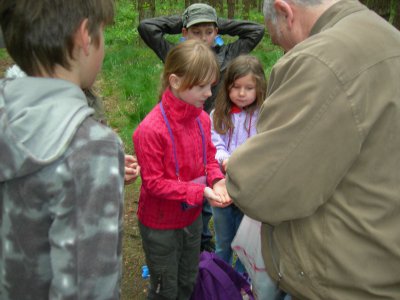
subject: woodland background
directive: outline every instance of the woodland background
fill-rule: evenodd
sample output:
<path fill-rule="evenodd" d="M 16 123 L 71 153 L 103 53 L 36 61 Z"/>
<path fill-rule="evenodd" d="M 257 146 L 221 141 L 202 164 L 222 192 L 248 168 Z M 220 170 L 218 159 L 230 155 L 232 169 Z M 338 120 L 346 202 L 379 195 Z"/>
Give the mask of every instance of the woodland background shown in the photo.
<path fill-rule="evenodd" d="M 209 1 L 204 1 L 216 8 L 217 12 L 222 15 L 225 11 L 225 7 L 227 18 L 231 19 L 235 18 L 235 11 L 240 8 L 241 11 L 241 15 L 244 19 L 248 18 L 252 9 L 256 9 L 261 12 L 262 10 L 263 0 L 225 0 L 211 0 Z M 400 6 L 398 6 L 399 0 L 360 0 L 360 2 L 373 9 L 386 19 L 394 18 L 390 22 L 400 29 Z M 167 3 L 170 7 L 177 3 L 177 0 L 158 1 L 156 6 L 156 0 L 136 0 L 135 6 L 137 6 L 139 13 L 139 19 L 141 19 L 155 16 L 157 11 L 156 7 L 160 2 Z M 184 0 L 185 7 L 200 1 Z M 397 18 L 395 18 L 396 12 L 395 12 L 397 8 Z M 392 9 L 393 7 L 393 12 L 391 15 Z"/>
<path fill-rule="evenodd" d="M 137 125 L 158 101 L 157 96 L 160 75 L 163 67 L 162 63 L 152 51 L 144 45 L 139 36 L 136 28 L 141 19 L 156 16 L 176 14 L 181 14 L 188 5 L 200 1 L 156 0 L 116 0 L 117 12 L 114 25 L 106 29 L 106 54 L 102 71 L 95 84 L 95 90 L 103 99 L 104 104 L 109 124 L 122 138 L 127 153 L 133 153 L 131 136 Z M 139 231 L 137 226 L 136 211 L 140 180 L 125 188 L 125 231 L 123 245 L 123 262 L 122 299 L 130 300 L 145 299 L 148 281 L 141 278 L 141 267 L 145 264 Z M 209 0 L 208 3 L 216 8 L 219 16 L 226 18 L 246 19 L 263 24 L 262 7 L 262 0 Z M 400 29 L 400 0 L 362 0 L 362 2 Z M 271 44 L 267 31 L 265 37 L 252 53 L 262 61 L 266 73 L 268 76 L 274 63 L 282 56 L 282 50 Z M 13 62 L 4 49 L 0 49 L 0 75 Z M 179 36 L 166 36 L 170 41 L 178 41 Z M 226 43 L 236 38 L 223 36 Z"/>

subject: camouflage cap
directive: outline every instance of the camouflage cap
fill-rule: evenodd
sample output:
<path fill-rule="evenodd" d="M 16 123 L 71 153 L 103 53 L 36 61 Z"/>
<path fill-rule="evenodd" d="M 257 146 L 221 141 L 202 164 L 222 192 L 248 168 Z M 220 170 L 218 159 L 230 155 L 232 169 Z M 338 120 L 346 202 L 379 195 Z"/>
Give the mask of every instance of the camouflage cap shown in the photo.
<path fill-rule="evenodd" d="M 215 23 L 217 26 L 217 16 L 216 12 L 214 8 L 206 4 L 202 3 L 197 3 L 189 6 L 184 12 L 182 16 L 183 27 L 188 28 L 193 25 L 201 23 Z"/>

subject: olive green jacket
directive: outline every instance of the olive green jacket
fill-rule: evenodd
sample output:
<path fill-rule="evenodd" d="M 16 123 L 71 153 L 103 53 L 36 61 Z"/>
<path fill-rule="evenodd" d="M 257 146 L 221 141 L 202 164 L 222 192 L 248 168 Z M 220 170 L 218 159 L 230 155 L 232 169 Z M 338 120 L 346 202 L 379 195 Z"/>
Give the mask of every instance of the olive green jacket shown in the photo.
<path fill-rule="evenodd" d="M 400 299 L 400 32 L 355 0 L 343 0 L 330 7 L 315 24 L 309 37 L 283 56 L 273 68 L 265 102 L 262 107 L 257 126 L 258 133 L 234 152 L 228 165 L 227 188 L 236 205 L 247 215 L 264 223 L 262 229 L 263 255 L 268 272 L 273 279 L 279 281 L 282 288 L 299 299 Z"/>

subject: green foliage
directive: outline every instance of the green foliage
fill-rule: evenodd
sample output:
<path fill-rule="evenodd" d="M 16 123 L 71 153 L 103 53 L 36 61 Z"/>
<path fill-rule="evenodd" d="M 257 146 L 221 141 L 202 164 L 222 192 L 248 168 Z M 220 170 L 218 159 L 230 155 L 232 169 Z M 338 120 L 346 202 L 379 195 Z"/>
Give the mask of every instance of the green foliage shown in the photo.
<path fill-rule="evenodd" d="M 99 83 L 110 125 L 118 132 L 126 146 L 128 152 L 131 152 L 132 146 L 131 136 L 135 128 L 158 101 L 158 92 L 163 65 L 154 52 L 141 42 L 137 31 L 138 19 L 138 13 L 131 0 L 118 0 L 117 5 L 117 11 L 115 24 L 107 28 L 105 33 L 106 47 L 106 55 Z M 260 59 L 265 67 L 266 74 L 269 74 L 273 65 L 282 55 L 282 51 L 271 43 L 267 34 L 262 41 L 252 53 Z M 169 5 L 169 1 L 160 1 L 156 6 L 156 15 L 163 15 L 178 14 L 184 10 L 184 2 L 174 4 L 173 9 Z M 256 22 L 263 23 L 263 18 L 260 12 L 253 10 L 250 13 L 249 19 Z M 173 42 L 178 42 L 180 36 L 167 36 L 167 39 Z M 224 37 L 225 42 L 231 42 L 236 38 Z"/>
<path fill-rule="evenodd" d="M 391 6 L 389 22 L 392 24 L 393 24 L 394 18 L 395 20 L 396 15 L 399 10 L 396 8 L 400 5 L 398 0 L 391 0 Z M 399 18 L 400 16 L 397 16 Z M 399 29 L 400 31 L 400 28 L 398 28 Z"/>
<path fill-rule="evenodd" d="M 115 17 L 115 21 L 113 26 L 108 28 L 106 37 L 105 41 L 107 45 L 120 44 L 129 44 L 138 39 L 137 24 L 138 14 L 134 5 L 133 1 L 122 0 L 124 1 L 118 1 L 116 5 L 117 13 Z"/>
<path fill-rule="evenodd" d="M 8 57 L 8 54 L 5 48 L 1 48 L 0 51 L 0 59 L 4 59 Z"/>

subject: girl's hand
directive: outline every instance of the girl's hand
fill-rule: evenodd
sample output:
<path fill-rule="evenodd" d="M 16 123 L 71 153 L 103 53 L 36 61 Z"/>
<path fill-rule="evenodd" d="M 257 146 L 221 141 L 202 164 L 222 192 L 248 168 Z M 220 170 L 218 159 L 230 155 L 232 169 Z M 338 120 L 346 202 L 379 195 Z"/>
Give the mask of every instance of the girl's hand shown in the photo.
<path fill-rule="evenodd" d="M 227 191 L 226 187 L 226 183 L 225 179 L 224 179 L 217 181 L 213 186 L 214 193 L 219 196 L 220 200 L 220 203 L 224 205 L 223 207 L 230 205 L 232 202 L 232 201 Z"/>
<path fill-rule="evenodd" d="M 140 167 L 138 164 L 136 157 L 131 155 L 125 155 L 125 172 L 124 179 L 125 185 L 128 185 L 134 182 L 140 174 Z"/>
<path fill-rule="evenodd" d="M 223 207 L 228 206 L 221 202 L 220 196 L 215 193 L 214 190 L 209 187 L 206 187 L 204 191 L 204 196 L 208 201 L 211 206 L 216 207 Z"/>
<path fill-rule="evenodd" d="M 220 202 L 220 197 L 217 195 L 215 193 L 210 187 L 206 187 L 204 190 L 204 197 L 209 201 Z"/>
<path fill-rule="evenodd" d="M 228 159 L 224 159 L 226 160 L 223 160 L 222 165 L 222 169 L 224 173 L 225 174 L 227 170 Z"/>

